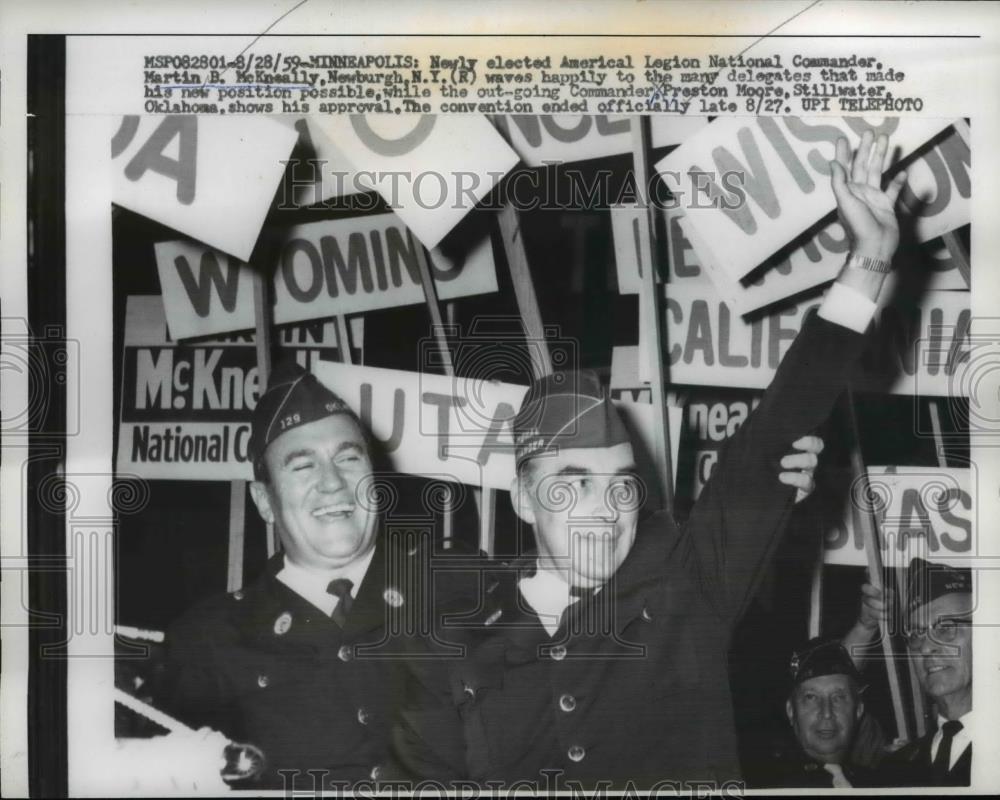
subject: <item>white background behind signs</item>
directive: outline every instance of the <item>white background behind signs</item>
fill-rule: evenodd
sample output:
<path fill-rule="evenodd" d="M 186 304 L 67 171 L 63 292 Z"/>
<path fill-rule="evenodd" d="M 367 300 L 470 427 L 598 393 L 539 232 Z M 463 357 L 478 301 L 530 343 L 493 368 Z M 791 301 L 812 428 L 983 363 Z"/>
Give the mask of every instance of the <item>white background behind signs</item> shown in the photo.
<path fill-rule="evenodd" d="M 297 132 L 264 117 L 187 116 L 125 117 L 113 141 L 113 202 L 153 219 L 220 250 L 246 261 L 250 256 L 297 138 Z"/>
<path fill-rule="evenodd" d="M 408 254 L 419 245 L 394 213 L 310 223 L 290 228 L 274 276 L 274 321 L 278 324 L 424 302 L 422 287 L 393 253 L 400 250 L 389 242 L 405 243 Z M 232 263 L 226 257 L 196 243 L 177 241 L 155 244 L 156 261 L 172 338 L 180 339 L 254 328 L 252 270 L 248 265 Z M 445 300 L 497 291 L 492 245 L 486 236 L 470 248 L 463 264 L 448 258 L 439 250 L 430 251 L 430 261 L 439 272 L 455 276 L 448 280 L 434 278 L 439 297 Z M 358 270 L 353 291 L 344 281 L 339 265 Z M 398 265 L 394 275 L 391 268 L 393 261 Z M 370 279 L 365 287 L 364 275 Z"/>
<path fill-rule="evenodd" d="M 868 468 L 869 481 L 879 501 L 875 504 L 884 567 L 907 567 L 912 557 L 959 566 L 969 566 L 968 558 L 979 553 L 976 537 L 978 532 L 977 505 L 972 481 L 973 473 L 966 468 L 897 467 L 872 466 Z M 849 482 L 845 486 L 842 523 L 826 534 L 824 563 L 851 566 L 868 566 L 862 536 L 854 527 L 849 496 L 846 492 Z"/>
<path fill-rule="evenodd" d="M 845 136 L 853 149 L 857 147 L 861 135 L 850 126 L 863 127 L 872 124 L 861 118 L 759 118 L 752 120 L 737 118 L 718 118 L 697 136 L 689 139 L 655 165 L 671 191 L 682 197 L 687 216 L 701 240 L 696 246 L 708 248 L 702 260 L 717 263 L 734 283 L 794 238 L 835 208 L 835 199 L 830 184 L 828 163 L 833 157 L 836 138 Z M 890 146 L 908 154 L 949 125 L 951 121 L 922 118 L 887 118 L 873 125 L 876 131 L 891 127 Z M 721 202 L 710 203 L 704 191 L 698 193 L 695 204 L 692 171 L 710 173 L 717 185 L 726 186 L 723 175 L 730 172 L 745 195 L 735 210 L 726 210 Z"/>
<path fill-rule="evenodd" d="M 482 115 L 406 115 L 331 115 L 310 117 L 310 128 L 318 127 L 359 171 L 371 171 L 372 184 L 426 247 L 433 248 L 475 206 L 493 187 L 517 162 L 517 155 Z M 458 186 L 459 179 L 467 191 Z"/>

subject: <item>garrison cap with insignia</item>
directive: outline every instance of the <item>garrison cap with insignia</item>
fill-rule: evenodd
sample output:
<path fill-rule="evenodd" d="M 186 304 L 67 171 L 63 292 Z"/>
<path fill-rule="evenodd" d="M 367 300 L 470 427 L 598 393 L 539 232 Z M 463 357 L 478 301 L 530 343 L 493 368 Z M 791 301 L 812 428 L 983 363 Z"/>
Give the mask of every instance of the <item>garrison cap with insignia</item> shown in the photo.
<path fill-rule="evenodd" d="M 955 593 L 972 593 L 972 581 L 971 570 L 967 568 L 956 568 L 943 564 L 931 562 L 916 557 L 911 560 L 907 572 L 907 588 L 906 609 L 911 610 L 934 600 L 946 594 Z"/>
<path fill-rule="evenodd" d="M 258 401 L 252 417 L 252 432 L 248 445 L 249 456 L 256 469 L 260 465 L 268 445 L 283 433 L 293 428 L 319 420 L 336 413 L 345 413 L 358 420 L 352 409 L 338 396 L 327 388 L 311 373 L 291 359 L 277 365 L 271 374 L 266 391 Z"/>
<path fill-rule="evenodd" d="M 561 448 L 608 447 L 631 441 L 628 432 L 618 412 L 593 372 L 587 370 L 556 372 L 535 380 L 530 386 L 513 423 L 517 468 L 528 459 Z"/>
<path fill-rule="evenodd" d="M 865 682 L 846 650 L 838 639 L 826 639 L 818 637 L 811 640 L 793 653 L 789 665 L 790 689 L 795 687 L 807 680 L 827 675 L 843 674 L 852 677 L 860 689 L 865 686 Z"/>

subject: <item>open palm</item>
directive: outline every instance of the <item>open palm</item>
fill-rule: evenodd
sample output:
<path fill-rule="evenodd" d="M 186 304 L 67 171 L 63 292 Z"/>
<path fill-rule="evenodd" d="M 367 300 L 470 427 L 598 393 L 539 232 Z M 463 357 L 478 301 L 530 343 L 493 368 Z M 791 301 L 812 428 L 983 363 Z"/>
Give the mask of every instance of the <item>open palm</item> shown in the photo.
<path fill-rule="evenodd" d="M 890 261 L 899 241 L 899 229 L 894 207 L 906 178 L 905 172 L 898 173 L 885 189 L 881 190 L 881 178 L 885 165 L 889 139 L 883 134 L 876 139 L 870 130 L 866 130 L 852 160 L 846 139 L 838 139 L 836 146 L 836 159 L 830 162 L 832 186 L 838 205 L 838 213 L 851 239 L 852 251 L 861 255 Z"/>

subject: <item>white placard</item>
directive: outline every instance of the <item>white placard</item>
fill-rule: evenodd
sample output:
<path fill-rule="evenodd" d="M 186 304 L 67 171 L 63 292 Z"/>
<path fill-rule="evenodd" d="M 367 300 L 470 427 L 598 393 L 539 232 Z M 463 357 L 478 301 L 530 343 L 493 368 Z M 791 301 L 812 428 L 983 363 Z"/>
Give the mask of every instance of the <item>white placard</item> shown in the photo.
<path fill-rule="evenodd" d="M 517 155 L 482 115 L 408 115 L 331 115 L 310 117 L 310 127 L 314 123 L 389 204 L 426 247 L 435 248 L 444 237 L 497 183 L 518 161 Z"/>
<path fill-rule="evenodd" d="M 112 140 L 113 202 L 243 260 L 249 259 L 297 138 L 297 132 L 266 118 L 183 115 L 162 116 L 125 116 Z"/>
<path fill-rule="evenodd" d="M 273 273 L 274 321 L 279 324 L 420 303 L 425 300 L 419 277 L 416 248 L 420 246 L 395 214 L 380 215 L 309 223 L 291 228 L 286 235 Z M 176 241 L 155 244 L 156 259 L 172 338 L 181 339 L 254 328 L 252 268 L 197 243 Z M 483 236 L 461 259 L 436 250 L 430 252 L 429 264 L 439 297 L 444 300 L 497 291 L 496 275 L 490 238 Z"/>

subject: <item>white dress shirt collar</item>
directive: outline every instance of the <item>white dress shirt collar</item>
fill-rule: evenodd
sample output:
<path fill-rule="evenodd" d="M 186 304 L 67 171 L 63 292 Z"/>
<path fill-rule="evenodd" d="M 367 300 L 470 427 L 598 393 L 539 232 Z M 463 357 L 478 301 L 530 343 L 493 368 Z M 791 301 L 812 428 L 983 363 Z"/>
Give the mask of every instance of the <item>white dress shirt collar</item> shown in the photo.
<path fill-rule="evenodd" d="M 958 721 L 962 723 L 962 730 L 954 735 L 951 747 L 949 769 L 952 769 L 962 754 L 972 743 L 976 736 L 974 710 L 970 711 L 960 717 Z M 943 735 L 942 727 L 948 720 L 938 714 L 938 729 L 932 741 L 931 752 L 931 763 L 935 760 Z"/>
<path fill-rule="evenodd" d="M 572 594 L 564 571 L 539 567 L 536 562 L 536 570 L 534 574 L 519 581 L 518 586 L 522 596 L 538 617 L 540 622 L 551 637 L 558 631 L 563 611 L 581 598 Z"/>
<path fill-rule="evenodd" d="M 331 581 L 338 578 L 350 579 L 353 584 L 351 591 L 352 598 L 356 598 L 361 584 L 367 572 L 375 551 L 373 546 L 365 556 L 340 569 L 328 571 L 316 571 L 294 563 L 285 554 L 283 567 L 276 575 L 277 579 L 310 603 L 321 610 L 328 616 L 332 614 L 339 601 L 337 597 L 328 593 L 327 588 Z"/>

